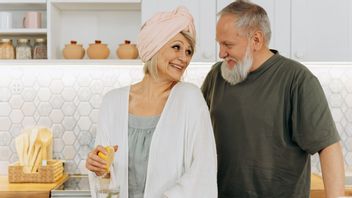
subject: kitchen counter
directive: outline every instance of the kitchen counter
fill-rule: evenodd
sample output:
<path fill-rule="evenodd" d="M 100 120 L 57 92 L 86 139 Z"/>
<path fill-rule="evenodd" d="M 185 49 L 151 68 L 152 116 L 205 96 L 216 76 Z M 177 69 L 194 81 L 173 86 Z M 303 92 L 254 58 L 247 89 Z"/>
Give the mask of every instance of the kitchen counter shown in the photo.
<path fill-rule="evenodd" d="M 8 181 L 8 177 L 6 176 L 0 176 L 0 197 L 3 198 L 17 198 L 21 197 L 30 198 L 49 198 L 50 196 L 50 191 L 57 186 L 60 185 L 68 179 L 68 175 L 64 175 L 64 176 L 54 183 L 9 183 Z"/>
<path fill-rule="evenodd" d="M 33 198 L 50 198 L 50 191 L 56 187 L 64 183 L 68 179 L 68 175 L 65 175 L 55 183 L 16 183 L 8 183 L 8 179 L 7 176 L 0 176 L 0 198 L 16 198 L 20 197 Z M 311 190 L 310 194 L 311 198 L 325 198 L 323 181 L 321 176 L 317 174 L 311 174 Z M 345 196 L 352 196 L 352 186 L 346 186 L 345 191 Z"/>
<path fill-rule="evenodd" d="M 313 198 L 325 198 L 324 190 L 324 186 L 323 181 L 321 176 L 317 174 L 312 174 L 311 177 L 311 186 L 310 197 Z M 345 195 L 348 196 L 352 196 L 352 186 L 345 186 Z"/>

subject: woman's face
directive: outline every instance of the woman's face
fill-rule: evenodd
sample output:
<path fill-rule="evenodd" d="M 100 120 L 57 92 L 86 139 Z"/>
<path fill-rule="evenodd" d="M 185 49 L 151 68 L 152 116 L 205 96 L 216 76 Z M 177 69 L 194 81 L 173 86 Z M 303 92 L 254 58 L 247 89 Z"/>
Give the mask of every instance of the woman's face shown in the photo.
<path fill-rule="evenodd" d="M 158 74 L 159 78 L 164 80 L 179 81 L 181 78 L 185 70 L 189 64 L 193 54 L 192 48 L 187 39 L 180 33 L 179 33 L 167 42 L 160 50 L 158 54 L 157 61 Z"/>

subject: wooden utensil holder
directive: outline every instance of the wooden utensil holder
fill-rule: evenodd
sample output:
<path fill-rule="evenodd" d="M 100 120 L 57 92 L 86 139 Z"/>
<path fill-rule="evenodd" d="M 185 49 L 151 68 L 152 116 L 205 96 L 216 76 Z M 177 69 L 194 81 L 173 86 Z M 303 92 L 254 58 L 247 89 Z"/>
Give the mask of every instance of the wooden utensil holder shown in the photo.
<path fill-rule="evenodd" d="M 8 179 L 10 183 L 51 183 L 55 182 L 63 176 L 64 169 L 63 166 L 63 162 L 59 160 L 48 160 L 47 165 L 48 166 L 41 166 L 38 168 L 38 172 L 32 173 L 26 173 L 23 171 L 24 167 L 19 165 L 19 161 L 11 165 L 9 165 L 8 170 Z"/>

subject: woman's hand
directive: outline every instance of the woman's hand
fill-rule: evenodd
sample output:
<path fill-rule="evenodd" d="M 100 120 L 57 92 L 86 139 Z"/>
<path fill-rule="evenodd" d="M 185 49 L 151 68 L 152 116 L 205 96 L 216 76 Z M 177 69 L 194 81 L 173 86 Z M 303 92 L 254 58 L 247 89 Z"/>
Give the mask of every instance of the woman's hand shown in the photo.
<path fill-rule="evenodd" d="M 106 171 L 107 162 L 99 157 L 98 154 L 100 152 L 107 154 L 107 152 L 104 148 L 103 146 L 99 145 L 91 151 L 88 155 L 87 159 L 86 160 L 86 168 L 91 171 L 95 173 L 98 176 L 100 176 L 107 172 Z M 117 145 L 115 145 L 114 147 L 115 153 L 117 149 Z"/>

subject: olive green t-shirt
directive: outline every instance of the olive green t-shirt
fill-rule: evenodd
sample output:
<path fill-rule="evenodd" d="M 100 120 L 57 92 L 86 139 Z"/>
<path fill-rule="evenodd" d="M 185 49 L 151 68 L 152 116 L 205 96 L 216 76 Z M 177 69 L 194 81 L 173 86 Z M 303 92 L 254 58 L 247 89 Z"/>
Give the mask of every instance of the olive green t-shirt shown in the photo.
<path fill-rule="evenodd" d="M 250 198 L 254 197 L 287 198 L 291 197 L 298 198 L 309 197 L 310 183 L 310 155 L 340 140 L 322 88 L 316 77 L 302 64 L 286 58 L 273 51 L 275 54 L 256 70 L 250 73 L 244 81 L 235 85 L 231 85 L 225 81 L 221 75 L 221 62 L 215 64 L 207 76 L 203 84 L 202 89 L 205 98 L 210 109 L 217 147 L 218 161 L 218 182 L 219 198 Z"/>

